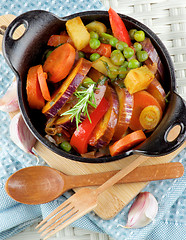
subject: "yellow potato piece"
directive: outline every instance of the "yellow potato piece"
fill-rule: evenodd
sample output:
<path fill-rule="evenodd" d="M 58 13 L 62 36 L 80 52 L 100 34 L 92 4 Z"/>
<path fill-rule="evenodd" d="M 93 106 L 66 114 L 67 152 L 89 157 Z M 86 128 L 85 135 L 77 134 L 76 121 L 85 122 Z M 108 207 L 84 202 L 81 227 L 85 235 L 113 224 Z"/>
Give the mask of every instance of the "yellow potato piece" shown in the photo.
<path fill-rule="evenodd" d="M 146 65 L 142 66 L 142 67 L 130 70 L 125 79 L 124 78 L 124 83 L 126 87 L 130 94 L 132 94 L 139 91 L 144 90 L 145 90 L 154 78 L 154 74 L 150 71 Z"/>
<path fill-rule="evenodd" d="M 106 67 L 106 65 L 107 63 L 109 68 L 113 67 L 115 68 L 117 67 L 113 64 L 112 63 L 110 59 L 110 58 L 103 56 L 101 57 L 97 60 L 92 63 L 92 67 L 98 71 L 106 76 L 108 75 L 108 71 Z"/>
<path fill-rule="evenodd" d="M 87 46 L 89 43 L 90 38 L 90 34 L 85 26 L 82 21 L 80 17 L 76 17 L 76 18 L 71 19 L 66 22 L 66 29 L 75 46 L 78 49 L 76 50 L 80 50 Z"/>

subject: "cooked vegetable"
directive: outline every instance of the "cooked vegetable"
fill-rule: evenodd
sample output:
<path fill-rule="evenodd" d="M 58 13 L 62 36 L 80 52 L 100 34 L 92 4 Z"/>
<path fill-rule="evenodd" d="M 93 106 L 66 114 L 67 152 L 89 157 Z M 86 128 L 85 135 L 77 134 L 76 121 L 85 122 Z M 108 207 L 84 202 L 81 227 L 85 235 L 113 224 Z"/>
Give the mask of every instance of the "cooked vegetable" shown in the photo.
<path fill-rule="evenodd" d="M 142 67 L 130 70 L 125 79 L 124 78 L 124 83 L 130 94 L 132 94 L 139 91 L 146 89 L 154 78 L 154 74 L 149 70 L 147 66 L 142 66 Z"/>
<path fill-rule="evenodd" d="M 88 89 L 77 91 L 76 89 L 75 96 L 78 98 L 78 102 L 69 110 L 61 114 L 61 116 L 68 115 L 70 115 L 73 122 L 73 118 L 77 119 L 76 120 L 76 127 L 78 130 L 78 126 L 81 121 L 81 114 L 84 114 L 84 116 L 87 116 L 90 121 L 91 123 L 91 121 L 88 110 L 88 107 L 89 103 L 92 107 L 96 108 L 96 104 L 94 94 L 94 89 L 95 85 L 93 84 L 91 84 L 88 88 Z"/>
<path fill-rule="evenodd" d="M 47 83 L 47 74 L 44 72 L 43 71 L 42 65 L 40 65 L 37 70 L 39 85 L 43 96 L 45 100 L 50 101 L 51 99 L 50 94 Z"/>
<path fill-rule="evenodd" d="M 60 81 L 66 77 L 69 73 L 74 63 L 75 59 L 75 50 L 69 43 L 65 43 L 54 50 L 49 56 L 46 60 L 43 66 L 43 71 L 47 73 L 49 78 L 48 80 L 55 83 Z"/>
<path fill-rule="evenodd" d="M 95 38 L 91 38 L 93 39 L 90 39 L 89 44 L 90 48 L 95 49 L 99 48 L 100 44 L 101 44 L 99 40 Z"/>
<path fill-rule="evenodd" d="M 92 67 L 96 69 L 98 71 L 106 76 L 108 76 L 108 71 L 106 65 L 107 63 L 108 65 L 108 67 L 111 68 L 111 67 L 115 68 L 116 66 L 111 62 L 110 58 L 108 58 L 104 56 L 101 57 L 97 60 L 92 63 Z"/>
<path fill-rule="evenodd" d="M 129 60 L 128 64 L 128 68 L 133 69 L 140 67 L 140 64 L 138 60 L 134 58 L 133 58 Z"/>
<path fill-rule="evenodd" d="M 76 129 L 72 136 L 70 143 L 72 147 L 76 149 L 80 154 L 86 153 L 87 151 L 88 142 L 92 132 L 101 118 L 102 118 L 108 109 L 109 105 L 107 100 L 104 98 L 103 97 L 100 103 L 97 107 L 90 115 L 91 123 L 87 117 L 79 126 L 78 129 Z"/>
<path fill-rule="evenodd" d="M 119 66 L 123 64 L 125 59 L 123 55 L 120 50 L 116 50 L 112 51 L 110 58 L 113 64 L 114 64 L 118 66 L 119 64 Z"/>
<path fill-rule="evenodd" d="M 134 36 L 134 40 L 138 41 L 136 42 L 140 42 L 144 41 L 145 37 L 145 35 L 144 31 L 140 30 L 139 31 L 135 31 Z"/>
<path fill-rule="evenodd" d="M 150 105 L 146 107 L 141 111 L 139 119 L 140 123 L 143 128 L 144 129 L 148 130 L 152 130 L 156 127 L 159 122 L 161 118 L 161 115 L 160 110 L 157 106 L 153 105 Z"/>
<path fill-rule="evenodd" d="M 104 146 L 108 145 L 112 138 L 114 134 L 117 122 L 118 117 L 118 113 L 119 105 L 116 93 L 114 89 L 109 86 L 108 86 L 106 91 L 105 96 L 104 96 L 109 103 L 109 108 L 103 118 L 96 126 L 89 140 L 89 144 L 97 148 L 100 148 Z"/>
<path fill-rule="evenodd" d="M 124 23 L 118 14 L 110 7 L 108 13 L 109 13 L 109 17 L 110 23 L 114 37 L 115 37 L 120 41 L 126 42 L 129 45 L 127 46 L 131 46 L 131 42 L 128 31 L 127 30 Z"/>
<path fill-rule="evenodd" d="M 68 141 L 64 141 L 59 145 L 60 147 L 60 148 L 67 152 L 70 152 L 71 148 L 71 146 L 69 142 Z"/>
<path fill-rule="evenodd" d="M 162 109 L 162 111 L 164 111 L 166 103 L 165 101 L 166 97 L 166 94 L 164 90 L 159 81 L 158 81 L 155 77 L 152 82 L 151 82 L 146 90 L 148 92 L 153 96 L 154 96 L 160 105 Z"/>
<path fill-rule="evenodd" d="M 45 106 L 43 107 L 42 111 L 46 116 L 51 117 L 55 116 L 58 112 L 68 100 L 75 91 L 86 75 L 91 67 L 92 63 L 89 61 L 83 58 L 80 58 L 76 66 L 71 72 L 58 90 L 54 95 L 51 101 L 47 102 Z"/>
<path fill-rule="evenodd" d="M 163 82 L 164 78 L 164 67 L 159 56 L 150 39 L 149 38 L 145 38 L 145 40 L 141 42 L 140 42 L 143 48 L 143 50 L 145 50 L 148 54 L 148 58 L 145 62 L 145 64 L 149 65 L 147 64 L 157 63 L 158 71 L 157 75 L 155 75 L 158 80 L 160 80 L 160 77 Z"/>
<path fill-rule="evenodd" d="M 158 107 L 160 111 L 160 120 L 162 116 L 162 111 L 161 107 L 156 99 L 150 94 L 146 91 L 140 91 L 133 94 L 134 98 L 134 104 L 133 111 L 129 127 L 134 131 L 136 130 L 143 129 L 143 128 L 140 123 L 139 118 L 141 113 L 144 108 L 150 105 L 154 105 Z"/>
<path fill-rule="evenodd" d="M 84 25 L 80 17 L 76 17 L 76 18 L 71 19 L 66 22 L 66 27 L 68 34 L 72 40 L 74 44 L 78 51 L 82 49 L 86 46 L 88 45 L 90 38 L 90 34 L 87 30 L 87 29 Z"/>
<path fill-rule="evenodd" d="M 146 139 L 146 137 L 142 130 L 137 130 L 139 131 L 135 131 L 125 136 L 113 144 L 114 145 L 109 146 L 109 148 L 111 156 L 113 156 L 118 155 L 118 154 L 128 150 L 142 142 Z"/>
<path fill-rule="evenodd" d="M 137 58 L 139 62 L 143 62 L 147 60 L 148 58 L 148 53 L 147 52 L 143 50 L 144 51 L 137 51 L 136 56 L 137 54 Z"/>
<path fill-rule="evenodd" d="M 37 70 L 40 65 L 36 65 L 38 66 L 31 67 L 28 72 L 27 77 L 26 87 L 27 95 L 28 105 L 29 103 L 30 108 L 41 110 L 45 104 L 45 101 L 42 95 L 39 84 Z"/>
<path fill-rule="evenodd" d="M 100 54 L 96 53 L 92 53 L 90 56 L 90 59 L 92 62 L 95 61 L 101 57 Z"/>
<path fill-rule="evenodd" d="M 123 54 L 124 52 L 124 57 L 127 58 L 131 58 L 134 54 L 134 50 L 130 47 L 126 47 L 125 49 L 124 47 L 124 50 Z"/>
<path fill-rule="evenodd" d="M 105 33 L 107 30 L 106 26 L 101 22 L 97 21 L 92 21 L 94 22 L 90 22 L 90 23 L 86 25 L 86 27 L 89 32 L 93 31 L 99 34 L 100 35 L 101 33 Z"/>
<path fill-rule="evenodd" d="M 132 114 L 134 101 L 133 99 L 133 95 L 130 94 L 127 90 L 127 89 L 116 86 L 117 87 L 115 87 L 119 102 L 119 110 L 118 119 L 114 134 L 113 139 L 114 140 L 119 140 L 125 133 L 128 128 Z"/>
<path fill-rule="evenodd" d="M 48 41 L 47 45 L 56 47 L 62 44 L 67 43 L 71 43 L 69 44 L 73 45 L 73 42 L 71 38 L 67 35 L 51 35 L 51 36 Z"/>
<path fill-rule="evenodd" d="M 82 49 L 83 52 L 88 53 L 97 53 L 101 55 L 102 56 L 108 57 L 108 59 L 111 55 L 111 45 L 107 44 L 101 43 L 99 47 L 96 49 L 91 48 L 88 44 L 85 48 Z"/>

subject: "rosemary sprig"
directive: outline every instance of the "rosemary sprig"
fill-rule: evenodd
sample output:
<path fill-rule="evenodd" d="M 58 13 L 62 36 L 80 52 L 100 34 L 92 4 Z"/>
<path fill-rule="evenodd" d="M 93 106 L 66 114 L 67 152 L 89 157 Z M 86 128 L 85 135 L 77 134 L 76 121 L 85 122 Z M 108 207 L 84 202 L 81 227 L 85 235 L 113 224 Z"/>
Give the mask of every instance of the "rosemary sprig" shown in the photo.
<path fill-rule="evenodd" d="M 74 94 L 79 100 L 78 101 L 76 105 L 74 105 L 74 107 L 67 111 L 61 114 L 61 116 L 67 115 L 71 115 L 71 120 L 72 122 L 75 116 L 76 122 L 76 127 L 78 130 L 78 124 L 81 123 L 81 114 L 83 113 L 85 117 L 86 114 L 88 118 L 91 123 L 91 120 L 88 111 L 88 105 L 90 105 L 95 108 L 96 108 L 96 102 L 94 94 L 94 88 L 95 90 L 94 84 L 91 85 L 87 88 L 89 89 L 81 90 L 76 90 Z"/>

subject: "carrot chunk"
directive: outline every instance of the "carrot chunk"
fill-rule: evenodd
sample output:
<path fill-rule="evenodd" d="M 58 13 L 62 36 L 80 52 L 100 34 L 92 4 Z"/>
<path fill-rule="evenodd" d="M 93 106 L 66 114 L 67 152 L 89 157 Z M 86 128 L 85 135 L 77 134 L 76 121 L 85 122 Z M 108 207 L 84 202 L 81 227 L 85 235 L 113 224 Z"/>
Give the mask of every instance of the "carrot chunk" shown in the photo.
<path fill-rule="evenodd" d="M 47 83 L 47 75 L 43 70 L 42 65 L 40 65 L 37 70 L 38 78 L 39 83 L 42 94 L 45 100 L 50 101 L 51 99 L 50 94 Z"/>
<path fill-rule="evenodd" d="M 27 98 L 30 108 L 37 109 L 42 109 L 45 104 L 45 101 L 42 95 L 42 93 L 39 84 L 37 71 L 40 65 L 36 65 L 38 66 L 34 66 L 29 69 L 27 76 L 26 90 L 27 92 Z"/>
<path fill-rule="evenodd" d="M 134 102 L 133 111 L 129 127 L 134 131 L 142 129 L 144 129 L 140 123 L 140 122 L 139 118 L 141 113 L 144 108 L 150 105 L 154 105 L 158 107 L 160 111 L 160 120 L 161 118 L 163 113 L 160 105 L 156 99 L 149 93 L 148 92 L 143 90 L 144 91 L 140 91 L 133 94 L 134 98 Z"/>
<path fill-rule="evenodd" d="M 109 146 L 109 148 L 111 156 L 115 156 L 124 151 L 126 151 L 137 145 L 146 139 L 146 137 L 142 130 L 138 130 L 138 131 L 133 132 L 127 135 L 114 143 L 113 145 Z"/>

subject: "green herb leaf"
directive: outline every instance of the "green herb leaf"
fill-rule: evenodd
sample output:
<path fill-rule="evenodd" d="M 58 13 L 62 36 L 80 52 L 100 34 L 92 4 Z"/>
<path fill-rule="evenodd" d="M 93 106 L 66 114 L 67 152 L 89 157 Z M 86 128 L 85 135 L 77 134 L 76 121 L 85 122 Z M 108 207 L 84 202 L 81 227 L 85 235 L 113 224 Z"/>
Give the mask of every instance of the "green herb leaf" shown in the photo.
<path fill-rule="evenodd" d="M 61 114 L 61 116 L 67 115 L 71 115 L 71 120 L 72 122 L 75 116 L 76 122 L 76 127 L 78 130 L 78 126 L 80 122 L 81 124 L 81 114 L 87 115 L 88 118 L 91 123 L 91 120 L 88 111 L 88 105 L 90 105 L 95 108 L 96 108 L 96 102 L 94 94 L 94 90 L 95 88 L 93 83 L 92 85 L 90 85 L 88 89 L 84 90 L 76 90 L 74 94 L 79 100 L 78 101 L 76 105 L 74 105 L 74 107 L 67 111 Z"/>

